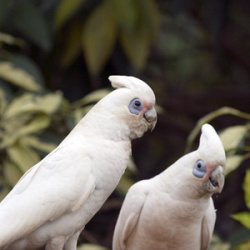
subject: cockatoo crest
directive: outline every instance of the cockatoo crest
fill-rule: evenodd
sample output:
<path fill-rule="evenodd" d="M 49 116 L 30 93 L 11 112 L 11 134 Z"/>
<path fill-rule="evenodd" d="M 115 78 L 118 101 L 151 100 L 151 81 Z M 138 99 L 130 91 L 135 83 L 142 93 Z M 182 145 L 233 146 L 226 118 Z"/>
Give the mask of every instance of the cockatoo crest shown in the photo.
<path fill-rule="evenodd" d="M 127 88 L 132 90 L 136 90 L 140 89 L 145 88 L 148 90 L 150 90 L 150 87 L 147 85 L 141 80 L 137 78 L 130 76 L 123 76 L 117 75 L 113 75 L 109 77 L 109 79 L 111 83 L 114 88 Z"/>
<path fill-rule="evenodd" d="M 224 165 L 226 158 L 225 153 L 222 142 L 221 141 L 218 135 L 212 126 L 208 124 L 204 124 L 202 127 L 202 133 L 200 138 L 200 142 L 199 146 L 198 151 L 205 159 L 209 159 L 210 164 L 221 164 L 225 169 L 225 163 Z"/>

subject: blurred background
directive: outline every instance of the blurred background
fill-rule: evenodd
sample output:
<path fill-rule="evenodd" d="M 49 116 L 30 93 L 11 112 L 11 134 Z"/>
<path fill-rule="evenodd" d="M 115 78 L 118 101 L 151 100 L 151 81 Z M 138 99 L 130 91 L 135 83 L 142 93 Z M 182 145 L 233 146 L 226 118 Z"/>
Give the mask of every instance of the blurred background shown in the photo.
<path fill-rule="evenodd" d="M 97 101 L 111 91 L 108 76 L 114 74 L 135 76 L 147 82 L 155 92 L 157 98 L 158 122 L 154 131 L 133 142 L 133 157 L 129 163 L 129 167 L 117 188 L 94 218 L 88 223 L 79 240 L 79 249 L 92 250 L 111 248 L 113 230 L 123 200 L 128 188 L 136 181 L 149 178 L 160 173 L 185 153 L 197 148 L 201 125 L 206 122 L 211 123 L 220 134 L 227 154 L 227 167 L 225 187 L 222 193 L 213 197 L 217 211 L 217 220 L 211 249 L 250 249 L 250 157 L 250 21 L 250 2 L 246 0 L 206 0 L 202 1 L 188 0 L 43 0 L 0 0 L 0 201 L 5 196 L 26 170 L 41 159 L 54 148 Z"/>

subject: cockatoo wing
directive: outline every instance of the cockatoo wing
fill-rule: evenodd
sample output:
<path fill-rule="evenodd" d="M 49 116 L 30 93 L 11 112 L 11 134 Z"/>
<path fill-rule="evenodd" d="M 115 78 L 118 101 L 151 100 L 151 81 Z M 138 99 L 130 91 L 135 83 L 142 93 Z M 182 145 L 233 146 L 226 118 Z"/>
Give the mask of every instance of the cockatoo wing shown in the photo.
<path fill-rule="evenodd" d="M 24 175 L 2 203 L 0 203 L 1 212 L 0 217 L 1 223 L 5 225 L 0 232 L 1 238 L 1 245 L 7 244 L 9 241 L 13 241 L 27 235 L 46 222 L 51 221 L 61 216 L 65 213 L 77 210 L 86 200 L 95 188 L 95 179 L 91 171 L 93 162 L 87 154 L 84 155 L 81 144 L 81 153 L 78 149 L 80 148 L 76 140 L 68 144 L 63 144 L 50 153 L 47 157 L 32 168 Z"/>
<path fill-rule="evenodd" d="M 123 205 L 121 209 L 120 213 L 115 229 L 113 239 L 113 250 L 119 250 L 126 249 L 126 241 L 129 237 L 136 226 L 138 222 L 140 215 L 144 205 L 147 198 L 147 188 L 145 191 L 144 185 L 145 181 L 140 181 L 132 186 L 129 190 L 127 194 Z"/>
<path fill-rule="evenodd" d="M 214 206 L 212 198 L 210 198 L 210 201 L 209 206 L 202 221 L 201 238 L 201 250 L 207 250 L 209 246 L 212 236 L 214 228 L 216 217 L 215 209 Z"/>

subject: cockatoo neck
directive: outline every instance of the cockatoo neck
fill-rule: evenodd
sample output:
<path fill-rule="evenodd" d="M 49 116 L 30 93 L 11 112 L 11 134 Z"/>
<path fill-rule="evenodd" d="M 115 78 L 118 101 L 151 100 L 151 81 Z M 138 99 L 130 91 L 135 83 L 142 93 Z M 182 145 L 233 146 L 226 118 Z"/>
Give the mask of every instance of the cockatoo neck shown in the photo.
<path fill-rule="evenodd" d="M 130 131 L 127 125 L 125 124 L 120 124 L 118 120 L 117 122 L 116 119 L 96 119 L 92 120 L 88 119 L 89 120 L 82 119 L 80 123 L 74 128 L 80 132 L 78 133 L 86 134 L 87 137 L 93 137 L 100 138 L 108 140 L 117 141 L 129 141 Z M 112 126 L 109 125 L 112 124 Z"/>

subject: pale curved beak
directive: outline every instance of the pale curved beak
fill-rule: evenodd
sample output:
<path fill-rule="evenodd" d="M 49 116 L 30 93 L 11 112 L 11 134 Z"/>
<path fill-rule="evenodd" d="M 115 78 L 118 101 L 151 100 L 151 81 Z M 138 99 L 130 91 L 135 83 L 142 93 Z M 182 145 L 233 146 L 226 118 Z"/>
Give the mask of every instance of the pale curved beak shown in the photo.
<path fill-rule="evenodd" d="M 224 186 L 224 180 L 225 180 L 223 167 L 221 166 L 217 166 L 215 170 L 211 172 L 211 174 L 207 183 L 207 190 L 211 192 L 218 193 L 220 193 L 222 190 Z"/>
<path fill-rule="evenodd" d="M 150 108 L 152 109 L 147 110 L 144 114 L 144 118 L 150 123 L 149 127 L 151 130 L 151 132 L 154 128 L 157 122 L 157 113 L 154 107 Z"/>

